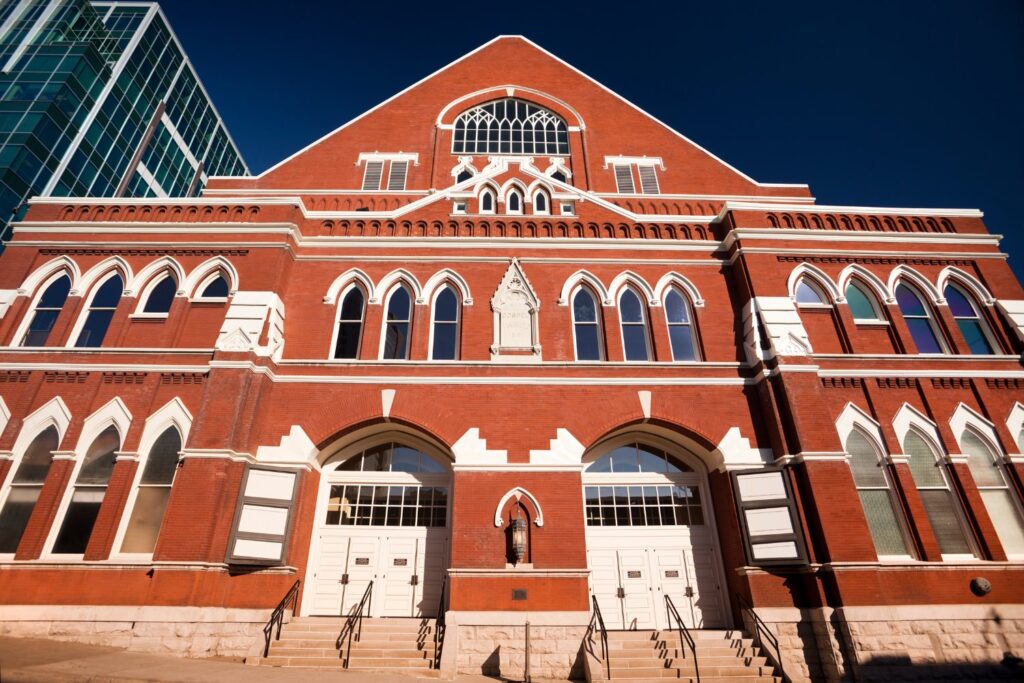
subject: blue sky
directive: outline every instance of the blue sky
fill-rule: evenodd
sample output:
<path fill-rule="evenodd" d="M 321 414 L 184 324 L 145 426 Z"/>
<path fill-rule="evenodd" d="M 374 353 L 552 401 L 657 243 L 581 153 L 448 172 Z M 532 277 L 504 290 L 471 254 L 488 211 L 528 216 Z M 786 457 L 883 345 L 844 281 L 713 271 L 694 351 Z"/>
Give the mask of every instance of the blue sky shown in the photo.
<path fill-rule="evenodd" d="M 1024 279 L 1024 229 L 1018 201 L 1024 197 L 1024 2 L 1017 0 L 903 0 L 848 2 L 711 2 L 539 3 L 313 2 L 306 0 L 166 0 L 161 3 L 251 169 L 256 174 L 419 79 L 499 34 L 524 34 L 761 182 L 807 182 L 820 203 L 878 206 L 981 208 L 991 231 L 1007 236 L 1002 245 L 1019 277 Z"/>

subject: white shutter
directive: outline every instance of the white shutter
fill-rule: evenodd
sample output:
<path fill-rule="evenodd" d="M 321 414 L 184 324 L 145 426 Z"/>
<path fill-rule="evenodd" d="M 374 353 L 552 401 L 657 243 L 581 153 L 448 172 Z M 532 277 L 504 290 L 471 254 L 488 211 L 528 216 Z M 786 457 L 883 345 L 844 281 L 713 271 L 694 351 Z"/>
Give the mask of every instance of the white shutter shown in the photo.
<path fill-rule="evenodd" d="M 282 565 L 285 560 L 295 503 L 299 488 L 300 471 L 249 465 L 244 473 L 235 516 L 228 544 L 227 563 L 246 565 Z"/>
<path fill-rule="evenodd" d="M 631 194 L 635 192 L 631 166 L 629 165 L 615 165 L 614 168 L 616 183 L 618 192 Z"/>
<path fill-rule="evenodd" d="M 656 171 L 654 166 L 646 165 L 642 165 L 638 167 L 642 194 L 658 194 L 660 191 Z"/>
<path fill-rule="evenodd" d="M 363 190 L 379 190 L 383 167 L 383 161 L 368 161 L 366 164 L 364 177 L 362 187 Z"/>
<path fill-rule="evenodd" d="M 391 161 L 387 190 L 392 191 L 400 191 L 405 190 L 408 162 L 404 161 Z"/>

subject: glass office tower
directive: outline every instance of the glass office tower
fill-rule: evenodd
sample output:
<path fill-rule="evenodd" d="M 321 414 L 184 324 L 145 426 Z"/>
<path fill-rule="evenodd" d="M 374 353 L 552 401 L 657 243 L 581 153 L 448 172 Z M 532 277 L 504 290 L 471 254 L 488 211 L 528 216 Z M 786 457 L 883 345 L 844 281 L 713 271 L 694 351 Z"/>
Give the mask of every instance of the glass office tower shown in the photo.
<path fill-rule="evenodd" d="M 154 2 L 108 2 L 80 0 L 0 0 L 0 238 L 7 240 L 10 221 L 20 219 L 31 196 L 162 197 L 199 195 L 209 175 L 248 175 L 248 169 L 160 8 Z"/>

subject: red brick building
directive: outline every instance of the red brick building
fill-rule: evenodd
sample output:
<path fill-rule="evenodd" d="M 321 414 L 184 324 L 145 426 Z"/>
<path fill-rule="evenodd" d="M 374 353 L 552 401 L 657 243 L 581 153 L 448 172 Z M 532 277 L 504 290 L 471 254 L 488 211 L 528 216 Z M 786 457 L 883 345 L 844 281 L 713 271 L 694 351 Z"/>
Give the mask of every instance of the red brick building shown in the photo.
<path fill-rule="evenodd" d="M 804 185 L 761 184 L 522 37 L 492 40 L 254 178 L 213 178 L 200 199 L 36 199 L 0 260 L 0 630 L 198 654 L 258 652 L 270 611 L 298 578 L 300 616 L 347 614 L 374 581 L 371 617 L 430 617 L 446 602 L 445 670 L 509 670 L 526 621 L 557 641 L 534 665 L 552 675 L 569 676 L 596 600 L 608 629 L 669 629 L 665 595 L 691 630 L 750 627 L 745 599 L 778 635 L 790 678 L 871 677 L 891 665 L 967 662 L 984 667 L 1024 653 L 1024 525 L 1021 478 L 1024 473 L 1024 293 L 978 211 L 822 206 Z M 525 546 L 517 553 L 510 529 L 525 520 Z"/>

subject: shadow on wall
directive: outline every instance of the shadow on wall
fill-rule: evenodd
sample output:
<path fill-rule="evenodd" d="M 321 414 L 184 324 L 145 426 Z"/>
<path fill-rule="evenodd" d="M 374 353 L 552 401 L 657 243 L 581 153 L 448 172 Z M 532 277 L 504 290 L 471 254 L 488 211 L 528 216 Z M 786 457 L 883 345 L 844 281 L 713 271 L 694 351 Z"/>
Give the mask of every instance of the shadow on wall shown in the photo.
<path fill-rule="evenodd" d="M 871 661 L 859 666 L 856 681 L 892 681 L 896 680 L 917 681 L 1024 681 L 1024 660 L 1007 652 L 1000 664 L 944 663 L 912 663 L 907 656 L 876 656 Z"/>

